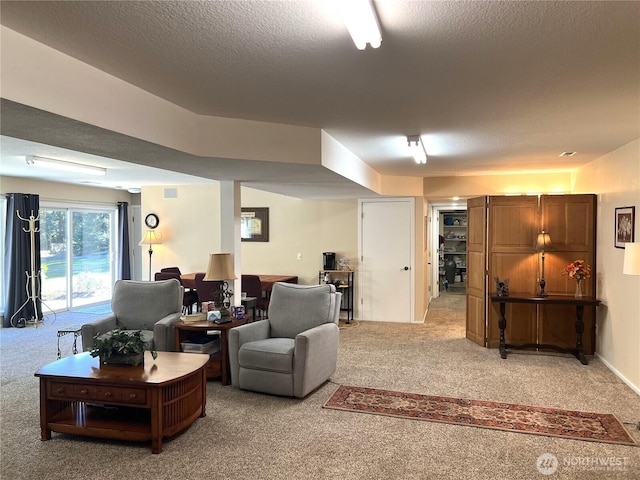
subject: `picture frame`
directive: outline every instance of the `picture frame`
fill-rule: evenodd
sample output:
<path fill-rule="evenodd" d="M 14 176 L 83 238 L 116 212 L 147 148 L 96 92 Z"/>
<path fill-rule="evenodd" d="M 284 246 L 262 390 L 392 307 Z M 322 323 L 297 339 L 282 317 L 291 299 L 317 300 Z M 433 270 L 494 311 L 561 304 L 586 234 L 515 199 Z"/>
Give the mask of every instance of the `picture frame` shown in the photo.
<path fill-rule="evenodd" d="M 617 248 L 625 248 L 625 243 L 634 242 L 635 226 L 635 206 L 630 206 L 626 207 L 615 207 L 615 217 L 614 224 L 615 228 L 614 233 L 614 246 Z"/>
<path fill-rule="evenodd" d="M 241 207 L 241 242 L 269 242 L 269 209 L 265 207 Z"/>

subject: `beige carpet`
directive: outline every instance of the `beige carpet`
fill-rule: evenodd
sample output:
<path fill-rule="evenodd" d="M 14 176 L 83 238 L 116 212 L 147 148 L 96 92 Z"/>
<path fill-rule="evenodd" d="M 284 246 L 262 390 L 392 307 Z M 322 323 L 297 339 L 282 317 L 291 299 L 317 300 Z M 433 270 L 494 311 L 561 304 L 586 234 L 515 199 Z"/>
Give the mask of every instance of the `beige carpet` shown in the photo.
<path fill-rule="evenodd" d="M 572 410 L 610 412 L 618 417 L 638 442 L 640 434 L 633 426 L 640 420 L 640 398 L 595 358 L 585 367 L 573 357 L 515 352 L 503 361 L 497 351 L 480 348 L 464 338 L 464 296 L 452 295 L 433 301 L 425 325 L 362 322 L 355 328 L 341 329 L 338 368 L 330 381 L 302 400 L 269 396 L 221 386 L 219 382 L 208 382 L 207 417 L 199 419 L 181 435 L 163 442 L 163 454 L 151 455 L 149 445 L 68 436 L 54 433 L 51 441 L 40 442 L 38 381 L 33 375 L 37 368 L 56 359 L 56 327 L 80 322 L 68 315 L 59 315 L 54 324 L 38 328 L 0 329 L 1 413 L 0 417 L 1 480 L 64 479 L 120 480 L 124 478 L 167 479 L 418 479 L 541 479 L 537 462 L 558 461 L 554 479 L 640 479 L 640 448 L 522 434 L 439 423 L 410 421 L 376 415 L 359 415 L 321 408 L 339 384 L 360 385 L 399 391 L 533 405 Z M 591 464 L 591 459 L 613 459 L 620 464 L 609 470 Z M 71 335 L 61 338 L 62 355 L 71 354 Z"/>

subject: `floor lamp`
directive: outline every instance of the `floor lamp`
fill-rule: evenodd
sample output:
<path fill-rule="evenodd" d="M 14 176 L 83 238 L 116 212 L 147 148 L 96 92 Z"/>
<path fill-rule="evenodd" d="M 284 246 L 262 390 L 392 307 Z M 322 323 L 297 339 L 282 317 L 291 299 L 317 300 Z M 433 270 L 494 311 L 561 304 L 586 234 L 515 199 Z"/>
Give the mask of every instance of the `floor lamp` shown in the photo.
<path fill-rule="evenodd" d="M 162 234 L 153 230 L 147 230 L 143 238 L 139 243 L 140 246 L 148 245 L 149 247 L 148 251 L 149 257 L 149 275 L 148 280 L 151 281 L 151 267 L 153 250 L 152 246 L 154 245 L 161 244 Z"/>
<path fill-rule="evenodd" d="M 231 254 L 227 253 L 221 253 L 219 254 L 210 254 L 208 266 L 205 276 L 202 280 L 207 281 L 220 281 L 220 288 L 217 295 L 216 306 L 219 307 L 221 316 L 229 316 L 229 311 L 225 303 L 226 296 L 234 294 L 229 291 L 227 280 L 236 279 L 231 259 Z"/>
<path fill-rule="evenodd" d="M 534 250 L 542 252 L 541 257 L 541 275 L 539 283 L 540 287 L 540 292 L 535 296 L 542 297 L 547 297 L 548 295 L 545 291 L 546 282 L 544 276 L 545 250 L 550 246 L 551 242 L 549 234 L 543 230 L 537 234 L 536 242 L 534 246 Z"/>

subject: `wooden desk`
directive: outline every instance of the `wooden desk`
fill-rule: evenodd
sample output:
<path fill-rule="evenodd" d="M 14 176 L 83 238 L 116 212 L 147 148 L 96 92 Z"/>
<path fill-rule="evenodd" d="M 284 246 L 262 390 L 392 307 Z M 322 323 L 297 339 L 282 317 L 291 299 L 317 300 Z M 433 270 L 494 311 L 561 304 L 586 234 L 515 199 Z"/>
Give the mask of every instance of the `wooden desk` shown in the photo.
<path fill-rule="evenodd" d="M 571 296 L 550 295 L 546 297 L 538 297 L 526 294 L 511 294 L 508 296 L 502 296 L 492 295 L 491 298 L 492 303 L 499 303 L 500 313 L 499 317 L 500 339 L 499 350 L 502 359 L 506 359 L 507 354 L 505 349 L 543 348 L 552 349 L 564 353 L 571 353 L 584 365 L 589 364 L 584 354 L 583 347 L 582 337 L 584 329 L 583 316 L 585 306 L 590 306 L 594 308 L 600 304 L 600 300 L 590 297 L 582 297 L 578 298 Z M 577 337 L 575 349 L 569 349 L 563 348 L 550 344 L 544 344 L 530 343 L 518 345 L 512 345 L 505 342 L 505 331 L 507 323 L 505 312 L 507 303 L 519 303 L 543 305 L 576 305 L 576 315 L 575 326 Z"/>
<path fill-rule="evenodd" d="M 109 365 L 100 365 L 99 358 L 90 356 L 89 352 L 63 358 L 40 368 L 35 374 L 40 380 L 40 413 L 41 441 L 50 440 L 52 431 L 69 434 L 129 441 L 151 441 L 152 453 L 161 453 L 163 437 L 171 436 L 185 429 L 199 417 L 205 417 L 206 393 L 205 356 L 192 354 L 160 351 L 154 361 L 149 352 L 145 352 L 144 364 L 136 367 Z M 118 407 L 112 410 L 103 405 Z"/>

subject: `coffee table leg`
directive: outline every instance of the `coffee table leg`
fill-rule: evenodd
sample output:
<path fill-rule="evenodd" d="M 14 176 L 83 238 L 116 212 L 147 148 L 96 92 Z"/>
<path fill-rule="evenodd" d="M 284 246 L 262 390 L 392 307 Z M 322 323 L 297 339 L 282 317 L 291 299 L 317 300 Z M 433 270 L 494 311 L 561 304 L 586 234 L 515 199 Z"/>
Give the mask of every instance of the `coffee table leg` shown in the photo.
<path fill-rule="evenodd" d="M 41 437 L 41 441 L 46 441 L 51 439 L 51 430 L 47 428 L 48 422 L 49 408 L 49 404 L 47 398 L 47 389 L 46 380 L 41 378 L 40 381 L 40 415 Z"/>
<path fill-rule="evenodd" d="M 163 412 L 163 398 L 162 391 L 158 389 L 152 389 L 151 410 L 151 430 L 152 452 L 154 454 L 158 454 L 162 452 Z"/>

